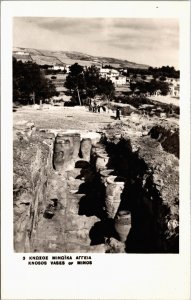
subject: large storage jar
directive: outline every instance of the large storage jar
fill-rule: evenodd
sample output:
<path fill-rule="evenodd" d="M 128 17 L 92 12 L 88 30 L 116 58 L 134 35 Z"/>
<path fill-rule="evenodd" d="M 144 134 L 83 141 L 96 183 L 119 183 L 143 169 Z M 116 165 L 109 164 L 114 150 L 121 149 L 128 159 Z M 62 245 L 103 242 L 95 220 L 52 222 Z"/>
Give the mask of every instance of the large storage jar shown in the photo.
<path fill-rule="evenodd" d="M 90 158 L 92 145 L 92 142 L 90 138 L 84 138 L 83 140 L 82 138 L 81 145 L 81 153 L 83 160 L 88 161 L 86 162 L 90 162 Z"/>
<path fill-rule="evenodd" d="M 105 204 L 107 216 L 110 218 L 114 218 L 118 210 L 119 206 L 121 202 L 121 194 L 124 188 L 125 183 L 125 179 L 121 177 L 117 176 L 109 176 L 106 181 L 106 195 Z"/>
<path fill-rule="evenodd" d="M 71 134 L 58 134 L 55 140 L 54 151 L 53 160 L 54 168 L 58 171 L 62 172 L 63 171 L 72 170 L 70 169 L 74 168 L 73 151 L 74 151 L 73 146 L 73 138 Z"/>
<path fill-rule="evenodd" d="M 117 217 L 116 215 L 114 226 L 117 233 L 121 242 L 125 242 L 129 233 L 129 232 L 131 228 L 131 215 L 130 211 L 120 211 L 119 213 L 118 211 Z"/>

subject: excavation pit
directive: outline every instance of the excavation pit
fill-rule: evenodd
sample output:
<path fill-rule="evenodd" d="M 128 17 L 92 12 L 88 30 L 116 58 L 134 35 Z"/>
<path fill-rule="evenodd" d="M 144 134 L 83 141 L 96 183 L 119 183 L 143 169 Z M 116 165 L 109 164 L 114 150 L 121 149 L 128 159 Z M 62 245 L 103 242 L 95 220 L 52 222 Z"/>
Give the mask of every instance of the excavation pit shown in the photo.
<path fill-rule="evenodd" d="M 38 143 L 34 147 L 36 153 L 35 162 L 32 168 L 37 172 L 32 177 L 31 189 L 35 187 L 32 198 L 28 205 L 21 209 L 24 195 L 15 210 L 18 215 L 22 214 L 25 221 L 22 232 L 19 232 L 19 226 L 15 226 L 15 252 L 73 252 L 128 253 L 178 253 L 178 242 L 176 233 L 178 232 L 177 213 L 178 202 L 173 202 L 172 207 L 176 207 L 176 212 L 170 213 L 171 209 L 163 200 L 159 187 L 162 179 L 149 165 L 147 160 L 142 158 L 136 148 L 132 147 L 131 140 L 120 137 L 117 142 L 111 141 L 106 135 L 90 132 L 40 132 Z M 173 224 L 173 226 L 167 225 L 171 231 L 168 239 L 161 232 L 166 230 L 165 224 Z M 26 236 L 27 229 L 30 234 Z M 19 200 L 19 192 L 16 196 Z M 30 179 L 31 174 L 27 173 Z"/>

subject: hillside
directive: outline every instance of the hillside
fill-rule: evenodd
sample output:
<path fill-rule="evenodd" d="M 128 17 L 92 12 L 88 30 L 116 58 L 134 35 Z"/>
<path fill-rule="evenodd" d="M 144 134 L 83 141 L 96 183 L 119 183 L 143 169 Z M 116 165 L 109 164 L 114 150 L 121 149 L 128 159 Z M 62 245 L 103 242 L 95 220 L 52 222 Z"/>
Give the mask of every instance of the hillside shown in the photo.
<path fill-rule="evenodd" d="M 119 67 L 128 68 L 133 68 L 148 69 L 149 65 L 140 64 L 126 60 L 108 57 L 94 56 L 74 51 L 57 51 L 41 50 L 29 48 L 14 47 L 13 50 L 13 56 L 17 58 L 19 57 L 26 60 L 26 55 L 19 55 L 14 53 L 17 51 L 23 51 L 29 54 L 28 57 L 31 62 L 31 60 L 33 61 L 40 65 L 46 64 L 50 65 L 55 64 L 72 64 L 76 62 L 84 66 L 85 65 L 100 64 L 104 63 L 104 65 L 109 64 L 114 67 L 121 68 Z"/>

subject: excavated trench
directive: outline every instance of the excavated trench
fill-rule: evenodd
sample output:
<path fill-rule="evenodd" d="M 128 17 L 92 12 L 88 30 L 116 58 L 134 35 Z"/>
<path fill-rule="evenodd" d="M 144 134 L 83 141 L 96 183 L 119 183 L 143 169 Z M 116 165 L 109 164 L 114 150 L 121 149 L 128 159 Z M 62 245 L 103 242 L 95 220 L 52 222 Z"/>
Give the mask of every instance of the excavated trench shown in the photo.
<path fill-rule="evenodd" d="M 166 240 L 164 236 L 165 229 L 161 223 L 161 217 L 169 214 L 169 207 L 163 205 L 160 194 L 153 182 L 153 176 L 152 172 L 143 159 L 138 156 L 138 152 L 133 150 L 130 140 L 120 138 L 117 143 L 108 140 L 104 134 L 96 134 L 90 133 L 84 136 L 77 132 L 62 132 L 54 136 L 50 133 L 46 140 L 51 141 L 51 156 L 52 166 L 49 167 L 50 171 L 43 185 L 43 198 L 39 204 L 38 199 L 33 207 L 32 212 L 33 223 L 27 242 L 29 246 L 30 252 L 70 252 L 137 253 L 155 253 L 178 252 L 178 242 L 177 237 Z M 36 206 L 36 216 L 34 211 Z"/>

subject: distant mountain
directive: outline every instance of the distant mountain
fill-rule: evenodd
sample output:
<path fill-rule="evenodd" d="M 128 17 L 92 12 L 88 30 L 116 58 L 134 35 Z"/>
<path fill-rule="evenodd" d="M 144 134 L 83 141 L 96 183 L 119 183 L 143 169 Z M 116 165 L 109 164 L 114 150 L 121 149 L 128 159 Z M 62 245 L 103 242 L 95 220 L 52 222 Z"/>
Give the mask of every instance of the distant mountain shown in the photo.
<path fill-rule="evenodd" d="M 94 65 L 99 65 L 103 64 L 106 65 L 110 65 L 117 68 L 131 68 L 148 69 L 149 67 L 148 65 L 140 64 L 120 59 L 108 57 L 94 56 L 74 51 L 57 51 L 41 50 L 29 48 L 15 47 L 13 49 L 13 56 L 24 61 L 33 61 L 40 65 L 46 64 L 50 65 L 57 64 L 61 65 L 62 64 L 73 64 L 76 62 L 84 66 Z"/>

